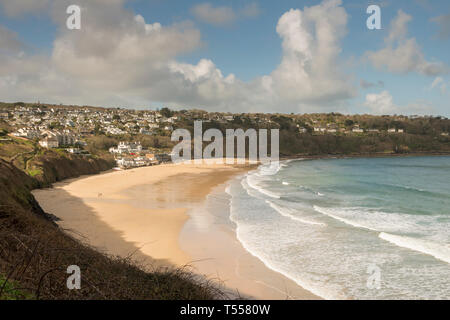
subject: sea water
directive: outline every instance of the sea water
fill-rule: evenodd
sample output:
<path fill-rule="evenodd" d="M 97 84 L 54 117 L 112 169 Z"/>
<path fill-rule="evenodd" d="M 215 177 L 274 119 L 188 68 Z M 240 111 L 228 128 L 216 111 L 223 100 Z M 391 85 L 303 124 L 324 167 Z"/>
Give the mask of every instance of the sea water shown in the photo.
<path fill-rule="evenodd" d="M 450 157 L 404 157 L 400 158 L 369 158 L 283 161 L 277 168 L 265 164 L 245 175 L 231 181 L 226 190 L 229 198 L 229 218 L 234 226 L 237 238 L 246 250 L 261 260 L 267 267 L 284 275 L 318 296 L 328 299 L 450 299 Z M 376 287 L 370 284 L 376 275 Z"/>

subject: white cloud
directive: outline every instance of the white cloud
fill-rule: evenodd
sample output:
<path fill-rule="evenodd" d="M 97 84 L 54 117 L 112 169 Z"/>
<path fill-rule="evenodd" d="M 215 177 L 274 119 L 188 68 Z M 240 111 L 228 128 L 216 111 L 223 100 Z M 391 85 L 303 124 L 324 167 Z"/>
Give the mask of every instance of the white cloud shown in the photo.
<path fill-rule="evenodd" d="M 309 101 L 315 103 L 338 100 L 348 98 L 354 95 L 354 89 L 338 67 L 339 55 L 341 49 L 339 43 L 341 39 L 346 33 L 347 15 L 344 9 L 340 6 L 341 1 L 323 1 L 322 4 L 307 8 L 303 11 L 297 10 L 291 10 L 283 15 L 278 22 L 277 31 L 283 40 L 283 56 L 281 64 L 271 75 L 274 89 L 284 100 L 299 101 Z"/>
<path fill-rule="evenodd" d="M 427 61 L 422 51 L 415 38 L 407 38 L 408 29 L 407 25 L 413 18 L 401 10 L 399 10 L 396 18 L 392 21 L 389 33 L 385 40 L 386 47 L 376 52 L 368 52 L 367 56 L 369 60 L 376 68 L 380 69 L 387 68 L 390 72 L 402 74 L 413 72 L 428 76 L 434 76 L 448 73 L 449 69 L 444 63 L 437 61 Z"/>
<path fill-rule="evenodd" d="M 220 7 L 214 7 L 209 3 L 203 3 L 195 6 L 191 9 L 192 14 L 199 20 L 203 22 L 215 25 L 226 25 L 232 23 L 236 19 L 236 15 L 231 7 L 222 6 Z"/>
<path fill-rule="evenodd" d="M 366 97 L 365 106 L 367 106 L 373 114 L 392 114 L 397 113 L 399 109 L 393 102 L 393 97 L 389 92 L 385 90 L 378 94 L 373 93 L 371 94 L 367 94 Z"/>
<path fill-rule="evenodd" d="M 112 106 L 128 106 L 145 105 L 157 101 L 173 107 L 201 107 L 205 109 L 241 111 L 315 111 L 324 110 L 328 107 L 335 109 L 355 95 L 355 90 L 348 76 L 339 69 L 340 41 L 346 32 L 347 16 L 340 0 L 329 0 L 303 10 L 289 10 L 278 20 L 277 31 L 282 41 L 283 57 L 279 66 L 271 73 L 248 82 L 241 81 L 234 74 L 226 75 L 210 60 L 202 59 L 196 64 L 179 63 L 178 56 L 197 50 L 202 44 L 200 32 L 189 22 L 165 26 L 158 23 L 147 23 L 142 16 L 134 14 L 123 7 L 122 1 L 117 0 L 104 5 L 104 0 L 93 0 L 86 2 L 83 11 L 82 30 L 75 32 L 65 29 L 65 11 L 61 10 L 71 0 L 60 0 L 52 4 L 52 17 L 61 27 L 53 44 L 53 50 L 50 56 L 11 56 L 0 60 L 0 97 L 9 101 L 17 100 L 58 102 Z"/>
<path fill-rule="evenodd" d="M 392 95 L 387 91 L 385 90 L 377 94 L 375 93 L 367 94 L 364 104 L 370 111 L 372 114 L 381 115 L 385 115 L 402 114 L 407 115 L 416 114 L 423 115 L 428 114 L 432 114 L 434 110 L 431 105 L 427 102 L 422 102 L 418 101 L 407 104 L 409 105 L 401 106 L 397 105 L 394 103 Z"/>
<path fill-rule="evenodd" d="M 439 85 L 443 83 L 443 79 L 442 77 L 438 77 L 432 82 L 431 87 L 432 89 L 437 87 Z"/>
<path fill-rule="evenodd" d="M 438 88 L 440 90 L 441 94 L 443 94 L 447 93 L 447 84 L 442 77 L 436 77 L 433 81 L 431 85 L 430 86 L 430 90 Z"/>

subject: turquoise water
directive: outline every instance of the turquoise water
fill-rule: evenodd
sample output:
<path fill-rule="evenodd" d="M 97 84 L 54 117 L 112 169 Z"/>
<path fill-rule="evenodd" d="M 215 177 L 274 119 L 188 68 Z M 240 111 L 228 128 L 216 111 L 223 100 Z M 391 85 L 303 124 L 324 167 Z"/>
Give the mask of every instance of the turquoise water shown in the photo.
<path fill-rule="evenodd" d="M 410 157 L 400 158 L 343 159 L 283 161 L 279 167 L 263 166 L 245 176 L 231 182 L 227 190 L 230 197 L 230 219 L 235 223 L 237 236 L 245 248 L 272 269 L 283 274 L 317 295 L 330 299 L 450 299 L 450 157 Z"/>

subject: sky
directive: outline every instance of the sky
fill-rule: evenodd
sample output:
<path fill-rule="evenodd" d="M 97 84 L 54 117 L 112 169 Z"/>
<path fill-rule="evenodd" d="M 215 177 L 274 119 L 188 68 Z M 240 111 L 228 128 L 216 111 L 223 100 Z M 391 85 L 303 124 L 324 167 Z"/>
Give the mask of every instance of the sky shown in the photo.
<path fill-rule="evenodd" d="M 0 0 L 0 101 L 12 102 L 21 101 L 136 108 L 159 108 L 164 106 L 176 109 L 197 108 L 209 111 L 293 113 L 327 112 L 450 116 L 450 2 L 445 0 L 385 0 L 381 1 L 347 0 L 278 0 L 223 0 L 209 1 L 161 0 Z M 366 22 L 370 15 L 366 11 L 369 5 L 378 5 L 381 10 L 381 29 L 368 30 Z M 71 4 L 81 7 L 81 29 L 67 29 L 67 19 L 71 16 L 66 11 Z"/>

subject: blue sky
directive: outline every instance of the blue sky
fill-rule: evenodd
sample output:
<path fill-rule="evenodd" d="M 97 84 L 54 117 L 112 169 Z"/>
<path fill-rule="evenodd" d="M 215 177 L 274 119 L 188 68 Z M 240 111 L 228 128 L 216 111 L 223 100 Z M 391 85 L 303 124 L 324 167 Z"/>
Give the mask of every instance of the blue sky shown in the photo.
<path fill-rule="evenodd" d="M 85 25 L 94 20 L 99 33 L 106 37 L 107 31 L 117 18 L 115 13 L 141 15 L 147 24 L 160 23 L 163 30 L 175 29 L 186 38 L 186 43 L 175 49 L 142 45 L 142 55 L 148 54 L 150 60 L 156 51 L 169 52 L 166 58 L 145 67 L 138 58 L 135 67 L 148 70 L 146 76 L 140 74 L 124 83 L 112 85 L 105 79 L 99 79 L 97 74 L 81 74 L 68 67 L 61 67 L 55 57 L 56 41 L 81 43 L 73 31 L 65 30 L 63 23 L 65 15 L 64 6 L 52 5 L 52 0 L 39 0 L 43 5 L 32 8 L 18 5 L 14 9 L 10 0 L 0 0 L 0 26 L 15 36 L 22 44 L 21 54 L 32 61 L 42 58 L 49 71 L 67 85 L 63 88 L 56 87 L 49 92 L 29 80 L 34 78 L 30 70 L 18 72 L 13 82 L 15 64 L 10 52 L 4 68 L 10 75 L 0 73 L 0 78 L 10 77 L 0 83 L 0 93 L 7 93 L 6 98 L 23 100 L 35 98 L 31 95 L 19 95 L 28 84 L 38 99 L 51 102 L 137 106 L 163 104 L 175 107 L 200 107 L 204 109 L 243 111 L 324 112 L 338 111 L 353 113 L 419 113 L 449 116 L 450 79 L 449 75 L 450 57 L 450 38 L 442 35 L 449 26 L 450 2 L 437 0 L 349 1 L 334 3 L 335 9 L 320 11 L 320 19 L 330 19 L 330 14 L 344 10 L 346 15 L 345 25 L 337 20 L 336 27 L 347 32 L 337 40 L 339 55 L 324 64 L 340 68 L 330 74 L 332 78 L 326 86 L 340 85 L 341 79 L 349 86 L 319 96 L 317 92 L 327 90 L 320 77 L 312 73 L 313 81 L 304 84 L 312 90 L 292 97 L 284 92 L 297 88 L 275 84 L 276 96 L 269 96 L 265 99 L 274 105 L 253 98 L 240 102 L 262 89 L 257 84 L 266 76 L 270 76 L 272 82 L 281 83 L 287 79 L 299 79 L 297 86 L 302 86 L 304 78 L 275 71 L 284 63 L 293 63 L 287 57 L 290 53 L 282 46 L 283 38 L 277 30 L 280 18 L 292 9 L 298 9 L 301 15 L 286 16 L 286 23 L 295 23 L 297 18 L 306 16 L 305 7 L 324 6 L 327 1 L 284 0 L 280 1 L 224 0 L 213 1 L 159 0 L 138 0 L 130 1 L 114 0 L 112 5 L 100 3 L 107 9 L 101 18 L 88 1 L 77 1 L 91 16 L 81 21 Z M 390 61 L 381 50 L 387 47 L 386 40 L 395 31 L 391 24 L 403 15 L 408 22 L 403 24 L 408 32 L 398 37 L 396 44 L 391 44 L 391 50 L 399 49 L 409 40 L 414 39 L 414 52 L 400 51 L 411 55 L 411 62 Z M 382 16 L 382 30 L 368 30 L 366 26 L 368 4 L 380 4 Z M 173 79 L 158 67 L 163 62 L 171 66 L 172 72 L 185 78 Z M 198 77 L 201 60 L 212 62 L 205 67 L 213 78 Z M 329 51 L 314 48 L 324 46 L 318 42 L 312 47 L 313 59 L 320 60 L 316 55 Z M 216 23 L 203 14 L 217 14 L 224 21 Z M 231 74 L 238 80 L 231 85 L 225 78 Z M 146 79 L 148 88 L 140 84 L 138 88 L 131 85 Z M 78 66 L 80 54 L 76 53 L 73 64 Z M 111 21 L 102 22 L 105 16 L 111 13 Z M 45 71 L 29 67 L 41 76 Z M 216 79 L 215 70 L 220 70 L 222 78 Z M 188 77 L 187 72 L 193 68 L 195 76 Z M 318 38 L 313 29 L 308 29 L 312 37 Z M 170 87 L 182 84 L 183 90 Z M 78 92 L 64 92 L 70 87 Z M 92 40 L 86 32 L 86 43 Z M 96 90 L 90 93 L 89 88 L 94 86 Z M 246 86 L 242 93 L 238 86 Z M 311 18 L 310 25 L 318 22 Z M 177 91 L 174 98 L 169 92 Z M 168 79 L 162 84 L 160 78 Z M 74 0 L 69 4 L 78 4 Z M 204 10 L 195 10 L 202 6 Z"/>

